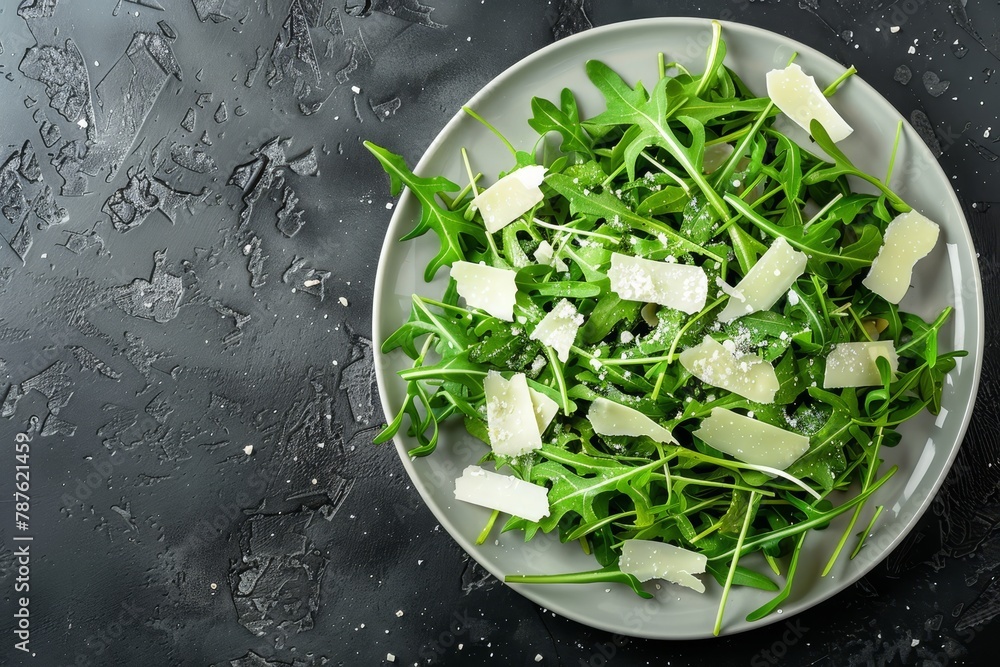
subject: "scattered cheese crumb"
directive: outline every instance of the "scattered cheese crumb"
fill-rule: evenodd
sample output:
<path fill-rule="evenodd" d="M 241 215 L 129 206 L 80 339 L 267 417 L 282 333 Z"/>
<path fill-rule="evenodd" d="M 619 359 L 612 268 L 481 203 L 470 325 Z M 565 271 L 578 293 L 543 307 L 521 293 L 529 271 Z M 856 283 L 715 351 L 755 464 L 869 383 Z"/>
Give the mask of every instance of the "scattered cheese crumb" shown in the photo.
<path fill-rule="evenodd" d="M 252 453 L 253 449 L 253 445 L 248 445 L 243 448 L 243 450 L 246 455 L 250 455 Z"/>
<path fill-rule="evenodd" d="M 349 305 L 348 301 L 346 297 L 342 296 L 338 298 L 339 303 L 343 306 L 346 307 Z"/>
<path fill-rule="evenodd" d="M 395 662 L 395 656 L 392 652 L 388 653 L 387 652 L 386 659 L 388 662 Z"/>

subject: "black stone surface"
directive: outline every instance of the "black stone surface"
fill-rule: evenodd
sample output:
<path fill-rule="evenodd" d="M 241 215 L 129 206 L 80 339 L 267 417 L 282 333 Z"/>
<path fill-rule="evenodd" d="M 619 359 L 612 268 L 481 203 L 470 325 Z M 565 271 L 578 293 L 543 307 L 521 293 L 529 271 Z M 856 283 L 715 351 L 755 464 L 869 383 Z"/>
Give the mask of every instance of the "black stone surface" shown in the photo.
<path fill-rule="evenodd" d="M 736 636 L 698 642 L 657 642 L 613 636 L 550 614 L 498 583 L 457 547 L 422 504 L 392 449 L 369 444 L 383 418 L 375 395 L 370 332 L 371 297 L 380 244 L 390 216 L 387 180 L 361 145 L 364 138 L 400 151 L 412 165 L 459 106 L 507 66 L 559 38 L 595 26 L 641 17 L 698 15 L 749 23 L 786 34 L 851 64 L 925 134 L 961 197 L 979 253 L 987 301 L 987 334 L 998 325 L 1000 259 L 998 242 L 1000 9 L 994 0 L 700 0 L 346 0 L 10 0 L 0 10 L 0 210 L 0 450 L 0 665 L 376 665 L 390 660 L 403 665 L 909 665 L 996 664 L 1000 607 L 1000 470 L 998 345 L 988 334 L 982 387 L 970 434 L 932 509 L 899 549 L 856 586 L 793 619 Z M 30 432 L 30 526 L 23 532 L 14 525 L 15 440 L 17 432 Z M 15 650 L 18 598 L 30 596 L 30 654 Z M 30 592 L 19 591 L 16 536 L 30 535 Z"/>

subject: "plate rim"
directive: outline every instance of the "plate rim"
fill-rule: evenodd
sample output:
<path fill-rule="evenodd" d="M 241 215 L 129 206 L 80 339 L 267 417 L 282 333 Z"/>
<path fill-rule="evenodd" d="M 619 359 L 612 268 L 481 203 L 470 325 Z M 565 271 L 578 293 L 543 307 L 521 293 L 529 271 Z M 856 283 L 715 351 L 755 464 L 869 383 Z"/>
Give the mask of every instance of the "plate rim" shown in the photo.
<path fill-rule="evenodd" d="M 962 420 L 943 466 L 936 474 L 933 483 L 901 530 L 877 556 L 853 571 L 836 586 L 809 599 L 797 601 L 783 608 L 786 614 L 773 614 L 753 622 L 734 618 L 724 625 L 720 637 L 756 630 L 811 609 L 842 592 L 877 566 L 906 538 L 927 511 L 952 467 L 966 436 L 977 398 L 981 376 L 985 333 L 985 316 L 981 276 L 978 260 L 971 263 L 975 295 L 971 305 L 975 322 L 975 349 L 968 349 L 972 364 L 970 393 L 962 405 Z M 498 85 L 539 61 L 578 42 L 600 39 L 609 34 L 629 31 L 654 24 L 707 29 L 716 20 L 721 24 L 723 34 L 741 32 L 775 38 L 796 51 L 843 66 L 830 56 L 815 48 L 781 33 L 739 22 L 691 16 L 675 17 L 662 16 L 619 21 L 598 26 L 551 43 L 515 62 L 485 84 L 449 118 L 422 153 L 412 172 L 421 174 L 432 157 L 465 117 L 462 106 L 474 107 Z M 430 495 L 424 480 L 416 473 L 402 434 L 397 433 L 393 440 L 402 464 L 423 502 L 455 542 L 470 556 L 502 583 L 543 608 L 589 627 L 630 636 L 662 640 L 694 640 L 713 637 L 708 627 L 702 632 L 671 634 L 642 632 L 622 625 L 614 626 L 589 620 L 575 610 L 554 605 L 546 597 L 543 586 L 506 583 L 503 572 L 476 557 L 479 547 L 452 524 L 446 509 L 428 501 Z M 402 225 L 400 211 L 414 204 L 412 191 L 404 188 L 388 224 L 380 251 L 373 291 L 372 318 L 373 353 L 376 357 L 375 370 L 381 406 L 386 417 L 391 413 L 383 363 L 377 363 L 385 337 L 380 320 L 380 303 L 388 273 L 384 259 L 391 248 L 399 243 L 397 232 Z M 948 185 L 944 200 L 959 213 L 957 228 L 969 249 L 976 251 L 965 213 L 946 173 L 921 139 L 915 146 L 915 151 L 922 153 L 936 178 Z M 859 75 L 855 75 L 853 85 L 861 85 L 899 115 L 912 134 L 914 129 L 895 106 Z"/>

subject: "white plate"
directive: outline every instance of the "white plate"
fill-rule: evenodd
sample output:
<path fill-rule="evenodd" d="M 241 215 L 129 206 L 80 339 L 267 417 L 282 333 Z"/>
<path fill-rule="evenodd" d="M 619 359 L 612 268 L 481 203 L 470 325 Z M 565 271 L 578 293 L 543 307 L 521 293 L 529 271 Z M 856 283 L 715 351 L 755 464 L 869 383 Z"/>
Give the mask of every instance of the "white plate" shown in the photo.
<path fill-rule="evenodd" d="M 956 311 L 942 338 L 941 349 L 965 349 L 971 352 L 950 375 L 939 419 L 926 414 L 905 425 L 902 444 L 886 452 L 887 466 L 899 464 L 900 470 L 868 505 L 859 527 L 866 525 L 874 506 L 886 506 L 863 552 L 851 562 L 843 554 L 829 577 L 819 574 L 843 528 L 843 521 L 806 539 L 793 592 L 779 614 L 751 624 L 744 617 L 775 594 L 737 588 L 729 597 L 722 633 L 729 634 L 788 617 L 836 594 L 872 568 L 895 547 L 926 510 L 951 465 L 967 427 L 978 383 L 983 339 L 983 306 L 978 267 L 966 222 L 946 176 L 917 134 L 906 124 L 892 185 L 904 200 L 940 224 L 943 234 L 933 254 L 919 263 L 913 288 L 902 306 L 929 319 L 950 304 Z M 468 104 L 492 123 L 516 146 L 529 150 L 538 136 L 527 126 L 532 95 L 557 100 L 563 86 L 574 90 L 585 118 L 603 110 L 602 98 L 586 77 L 583 64 L 590 59 L 602 60 L 631 82 L 642 80 L 650 87 L 657 79 L 657 53 L 702 72 L 711 30 L 708 20 L 665 18 L 615 24 L 582 33 L 556 43 L 522 60 L 485 86 Z M 559 573 L 596 569 L 596 562 L 573 544 L 560 544 L 554 535 L 540 535 L 527 544 L 520 533 L 506 533 L 480 547 L 473 544 L 490 511 L 453 500 L 454 479 L 485 452 L 485 446 L 465 433 L 460 421 L 445 430 L 436 453 L 413 461 L 405 453 L 415 444 L 399 434 L 395 443 L 409 476 L 440 523 L 464 549 L 497 578 L 514 573 Z M 711 582 L 705 595 L 664 583 L 655 600 L 642 600 L 622 585 L 515 585 L 514 589 L 547 609 L 594 627 L 631 636 L 672 639 L 711 637 L 721 587 Z M 433 295 L 443 292 L 445 269 L 430 286 L 422 282 L 423 269 L 439 247 L 433 232 L 413 242 L 397 242 L 419 217 L 418 202 L 407 192 L 401 199 L 387 231 L 376 278 L 373 320 L 375 350 L 408 316 L 412 291 Z M 845 68 L 814 49 L 779 35 L 744 25 L 725 23 L 723 33 L 728 49 L 727 62 L 753 91 L 763 95 L 765 72 L 785 65 L 794 51 L 799 64 L 823 86 L 838 77 Z M 884 174 L 900 114 L 857 75 L 839 90 L 833 102 L 856 131 L 839 146 L 859 167 Z M 476 171 L 494 175 L 512 165 L 511 157 L 496 138 L 466 114 L 458 112 L 435 139 L 415 169 L 420 175 L 445 175 L 457 183 L 466 180 L 459 149 L 466 147 Z M 395 372 L 409 365 L 404 354 L 377 355 L 376 371 L 383 409 L 390 418 L 398 412 L 406 388 Z"/>

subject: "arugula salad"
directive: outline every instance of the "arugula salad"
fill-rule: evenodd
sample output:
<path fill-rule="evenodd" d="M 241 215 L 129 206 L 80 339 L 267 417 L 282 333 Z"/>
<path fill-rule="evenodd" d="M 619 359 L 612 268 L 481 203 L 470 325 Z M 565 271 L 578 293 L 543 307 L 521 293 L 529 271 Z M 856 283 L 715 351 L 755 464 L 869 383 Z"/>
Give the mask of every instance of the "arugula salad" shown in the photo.
<path fill-rule="evenodd" d="M 464 109 L 509 148 L 511 168 L 498 176 L 477 174 L 464 150 L 465 183 L 414 174 L 399 155 L 366 142 L 390 178 L 393 196 L 408 188 L 421 206 L 421 217 L 402 240 L 434 231 L 441 247 L 424 272 L 427 282 L 444 270 L 451 276 L 443 296 L 413 294 L 410 316 L 382 345 L 383 354 L 398 350 L 413 360 L 399 375 L 407 390 L 401 408 L 375 440 L 384 443 L 403 429 L 413 457 L 433 455 L 443 421 L 455 419 L 484 444 L 482 460 L 456 480 L 455 497 L 494 510 L 477 541 L 481 544 L 495 530 L 551 533 L 594 556 L 592 571 L 511 573 L 505 581 L 534 584 L 616 582 L 650 598 L 642 583 L 653 578 L 701 591 L 713 578 L 722 591 L 714 634 L 720 631 L 726 600 L 734 585 L 774 591 L 773 599 L 746 617 L 754 621 L 777 610 L 792 590 L 802 543 L 841 514 L 850 517 L 824 569 L 859 554 L 883 507 L 875 507 L 867 524 L 861 518 L 868 500 L 897 470 L 882 467 L 881 449 L 906 445 L 896 427 L 923 411 L 939 412 L 944 378 L 964 351 L 939 351 L 938 336 L 952 309 L 929 322 L 899 309 L 915 263 L 935 246 L 939 228 L 889 189 L 899 132 L 884 177 L 862 172 L 836 144 L 852 130 L 836 111 L 836 89 L 854 74 L 853 67 L 823 89 L 793 62 L 767 74 L 767 96 L 758 96 L 725 63 L 726 47 L 717 21 L 702 75 L 659 56 L 659 81 L 631 84 L 602 62 L 588 61 L 585 73 L 607 102 L 603 111 L 585 118 L 569 88 L 555 101 L 533 98 L 529 123 L 539 136 L 536 146 L 517 149 L 472 109 Z M 801 146 L 775 127 L 779 114 L 807 129 L 814 143 Z M 745 565 L 748 554 L 759 554 L 757 569 Z"/>

